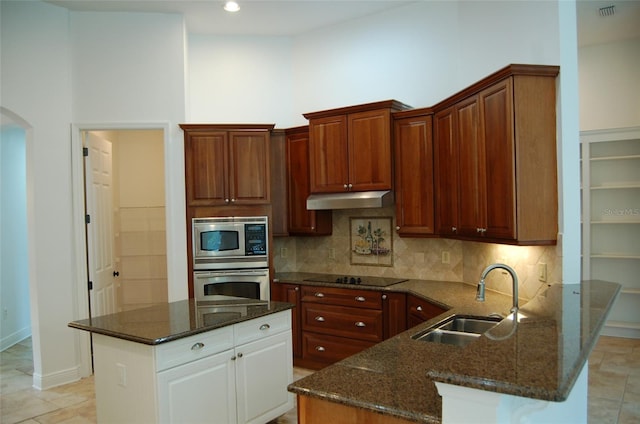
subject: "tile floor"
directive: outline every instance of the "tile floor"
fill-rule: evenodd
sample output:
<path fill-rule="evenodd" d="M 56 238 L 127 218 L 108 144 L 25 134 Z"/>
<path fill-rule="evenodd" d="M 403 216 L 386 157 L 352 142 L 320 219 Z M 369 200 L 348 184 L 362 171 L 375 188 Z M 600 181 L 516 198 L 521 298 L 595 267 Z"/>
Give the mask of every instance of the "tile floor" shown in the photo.
<path fill-rule="evenodd" d="M 95 397 L 92 377 L 70 384 L 43 391 L 32 389 L 32 355 L 30 338 L 0 353 L 0 423 L 7 424 L 17 423 L 36 424 L 80 424 L 96 422 Z M 616 423 L 621 424 L 640 423 L 640 340 L 618 338 L 602 336 L 590 357 L 589 368 L 589 424 L 597 424 Z M 298 421 L 295 409 L 273 421 L 272 424 L 294 424 Z M 312 372 L 307 370 L 295 368 L 294 378 L 300 378 Z"/>

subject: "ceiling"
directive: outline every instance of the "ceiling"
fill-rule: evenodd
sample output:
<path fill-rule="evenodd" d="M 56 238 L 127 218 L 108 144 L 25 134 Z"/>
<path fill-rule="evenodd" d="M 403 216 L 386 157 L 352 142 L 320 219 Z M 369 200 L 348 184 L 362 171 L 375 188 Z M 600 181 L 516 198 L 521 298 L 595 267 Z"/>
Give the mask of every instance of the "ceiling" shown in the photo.
<path fill-rule="evenodd" d="M 223 0 L 136 0 L 132 1 L 112 0 L 50 0 L 46 2 L 77 11 L 148 12 L 177 13 L 184 14 L 188 32 L 201 34 L 271 36 L 291 36 L 359 18 L 419 1 L 434 1 L 427 0 L 237 0 L 241 7 L 240 11 L 234 14 L 223 11 Z M 640 37 L 640 0 L 577 0 L 578 42 L 581 46 L 632 38 Z M 600 16 L 598 8 L 615 5 L 615 15 L 604 17 Z"/>

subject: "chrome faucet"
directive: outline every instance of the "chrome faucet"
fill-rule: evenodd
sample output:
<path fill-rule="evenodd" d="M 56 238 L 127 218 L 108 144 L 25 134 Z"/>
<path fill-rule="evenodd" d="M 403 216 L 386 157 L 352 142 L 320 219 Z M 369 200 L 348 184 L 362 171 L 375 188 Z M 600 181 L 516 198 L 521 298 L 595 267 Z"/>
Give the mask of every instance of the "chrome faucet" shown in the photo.
<path fill-rule="evenodd" d="M 515 270 L 507 265 L 499 263 L 497 263 L 489 266 L 482 272 L 480 280 L 477 287 L 476 300 L 481 302 L 485 302 L 485 279 L 490 272 L 495 269 L 498 268 L 506 270 L 511 276 L 513 284 L 512 294 L 513 296 L 513 306 L 510 312 L 517 313 L 519 308 L 518 299 L 518 279 Z"/>

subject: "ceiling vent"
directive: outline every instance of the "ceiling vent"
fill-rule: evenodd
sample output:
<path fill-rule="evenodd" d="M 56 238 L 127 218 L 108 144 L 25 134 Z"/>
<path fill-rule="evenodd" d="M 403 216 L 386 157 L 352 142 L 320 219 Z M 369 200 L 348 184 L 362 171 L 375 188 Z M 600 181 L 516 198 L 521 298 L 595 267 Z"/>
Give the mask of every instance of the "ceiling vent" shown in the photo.
<path fill-rule="evenodd" d="M 600 8 L 599 11 L 600 16 L 604 17 L 609 16 L 611 16 L 615 14 L 615 5 L 611 5 L 609 6 Z"/>

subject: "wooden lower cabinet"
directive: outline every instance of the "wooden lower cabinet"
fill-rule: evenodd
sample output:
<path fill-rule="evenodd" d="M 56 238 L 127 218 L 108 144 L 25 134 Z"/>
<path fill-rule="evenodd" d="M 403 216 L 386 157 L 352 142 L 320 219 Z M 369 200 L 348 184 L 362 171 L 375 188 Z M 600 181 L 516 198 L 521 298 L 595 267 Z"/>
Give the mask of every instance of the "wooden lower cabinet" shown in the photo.
<path fill-rule="evenodd" d="M 345 405 L 303 395 L 297 395 L 298 421 L 299 424 L 318 424 L 333 423 L 338 424 L 342 423 L 357 424 L 408 424 L 413 422 L 399 418 Z"/>
<path fill-rule="evenodd" d="M 407 295 L 407 327 L 410 328 L 420 324 L 433 318 L 447 311 L 447 309 L 414 295 Z"/>
<path fill-rule="evenodd" d="M 370 342 L 354 339 L 349 339 L 305 331 L 302 334 L 302 353 L 303 362 L 313 369 L 318 369 L 339 361 L 368 348 L 376 344 L 376 342 Z"/>

